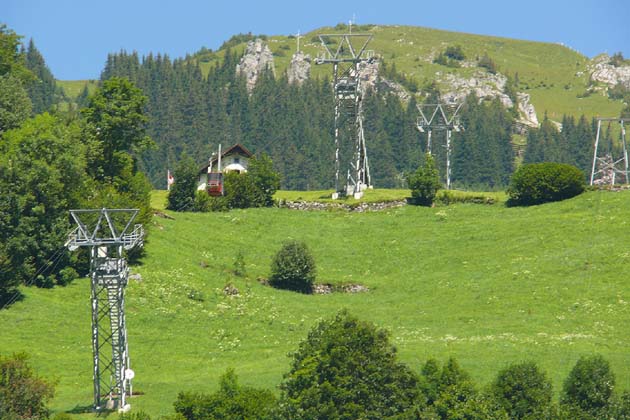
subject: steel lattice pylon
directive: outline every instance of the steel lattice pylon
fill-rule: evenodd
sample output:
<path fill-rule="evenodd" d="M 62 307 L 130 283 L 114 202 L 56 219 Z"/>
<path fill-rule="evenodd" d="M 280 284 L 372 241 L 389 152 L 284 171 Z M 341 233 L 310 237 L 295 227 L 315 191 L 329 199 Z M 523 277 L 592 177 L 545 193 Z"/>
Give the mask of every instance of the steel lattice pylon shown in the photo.
<path fill-rule="evenodd" d="M 316 64 L 333 64 L 334 116 L 335 160 L 335 191 L 333 198 L 352 194 L 356 198 L 361 197 L 365 189 L 372 187 L 363 126 L 363 116 L 362 97 L 364 93 L 361 86 L 360 71 L 361 64 L 374 61 L 373 54 L 365 49 L 374 35 L 368 34 L 353 34 L 331 34 L 318 36 L 324 48 L 324 54 L 315 60 Z M 340 178 L 345 170 L 346 182 L 342 187 Z M 328 45 L 337 45 L 333 49 Z"/>
<path fill-rule="evenodd" d="M 131 408 L 126 402 L 127 395 L 131 395 L 131 380 L 134 375 L 130 367 L 124 306 L 124 290 L 128 281 L 129 269 L 122 252 L 143 244 L 144 231 L 141 225 L 132 225 L 138 211 L 137 209 L 83 209 L 81 210 L 70 210 L 70 214 L 77 226 L 69 235 L 66 245 L 71 251 L 81 247 L 90 247 L 90 262 L 92 325 L 94 407 L 97 411 L 103 408 L 125 411 Z"/>
<path fill-rule="evenodd" d="M 427 144 L 426 149 L 427 153 L 432 154 L 432 130 L 446 130 L 446 185 L 447 189 L 451 189 L 451 164 L 452 142 L 451 144 L 452 131 L 458 132 L 464 129 L 460 123 L 458 115 L 463 103 L 441 103 L 439 104 L 418 104 L 418 110 L 420 114 L 417 121 L 417 127 L 419 131 L 423 133 L 427 130 Z"/>
<path fill-rule="evenodd" d="M 630 122 L 630 118 L 597 118 L 597 132 L 594 147 L 594 151 L 590 181 L 590 185 L 599 184 L 607 184 L 614 185 L 617 181 L 617 174 L 622 177 L 625 184 L 630 184 L 629 174 L 630 176 L 628 153 L 626 138 L 625 123 Z M 601 121 L 619 122 L 621 130 L 621 157 L 617 158 L 612 157 L 612 152 L 601 157 L 599 150 L 599 142 L 601 130 Z"/>

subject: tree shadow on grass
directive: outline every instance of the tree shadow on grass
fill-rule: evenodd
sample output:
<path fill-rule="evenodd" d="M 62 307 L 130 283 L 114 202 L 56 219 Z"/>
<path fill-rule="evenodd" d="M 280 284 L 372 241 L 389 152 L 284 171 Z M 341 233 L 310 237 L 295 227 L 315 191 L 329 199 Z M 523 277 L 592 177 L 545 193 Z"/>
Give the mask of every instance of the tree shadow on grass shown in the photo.
<path fill-rule="evenodd" d="M 111 410 L 103 409 L 95 412 L 93 405 L 89 404 L 90 405 L 77 405 L 73 408 L 69 410 L 65 411 L 65 413 L 70 414 L 89 414 L 91 413 L 96 415 L 94 416 L 101 418 L 105 418 L 112 414 L 117 414 L 115 410 Z"/>
<path fill-rule="evenodd" d="M 4 293 L 0 292 L 0 310 L 7 309 L 17 302 L 22 301 L 26 296 L 18 290 L 11 290 Z"/>

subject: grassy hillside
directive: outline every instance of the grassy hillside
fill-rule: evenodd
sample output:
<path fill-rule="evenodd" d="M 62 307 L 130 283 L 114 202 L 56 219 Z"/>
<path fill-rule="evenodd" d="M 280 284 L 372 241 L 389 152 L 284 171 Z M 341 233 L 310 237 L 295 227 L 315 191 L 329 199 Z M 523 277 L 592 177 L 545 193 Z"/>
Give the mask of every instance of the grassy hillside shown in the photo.
<path fill-rule="evenodd" d="M 630 290 L 624 275 L 630 263 L 628 212 L 630 191 L 617 193 L 591 192 L 564 202 L 528 208 L 510 208 L 470 204 L 431 208 L 406 207 L 388 211 L 359 214 L 342 211 L 303 212 L 280 209 L 257 209 L 210 214 L 174 213 L 175 221 L 155 217 L 146 246 L 146 258 L 133 271 L 142 274 L 142 281 L 132 281 L 127 289 L 127 315 L 132 366 L 136 373 L 134 389 L 144 394 L 131 399 L 132 407 L 153 414 L 170 412 L 177 393 L 182 390 L 213 391 L 218 378 L 229 366 L 234 368 L 244 384 L 274 389 L 289 366 L 289 356 L 318 319 L 330 316 L 342 308 L 388 329 L 402 359 L 416 371 L 427 358 L 455 356 L 480 384 L 488 383 L 500 368 L 513 361 L 534 360 L 550 374 L 556 391 L 579 356 L 599 352 L 611 361 L 621 389 L 630 389 L 630 336 L 625 332 L 630 319 Z M 58 378 L 57 396 L 52 404 L 53 410 L 80 412 L 91 404 L 91 369 L 89 280 L 82 279 L 65 288 L 24 290 L 25 299 L 0 313 L 0 352 L 29 351 L 34 367 L 44 376 Z M 305 239 L 316 257 L 319 282 L 364 284 L 371 291 L 357 294 L 304 295 L 274 290 L 256 281 L 268 276 L 271 257 L 286 238 Z M 245 256 L 247 277 L 236 277 L 231 270 L 238 252 Z M 221 289 L 230 282 L 240 290 L 239 296 L 227 297 Z M 74 418 L 92 418 L 92 414 L 74 414 Z"/>
<path fill-rule="evenodd" d="M 475 68 L 450 68 L 432 63 L 432 59 L 450 45 L 461 45 L 468 61 L 473 61 L 487 53 L 497 64 L 500 72 L 513 77 L 518 74 L 519 84 L 517 89 L 529 94 L 541 121 L 546 110 L 550 118 L 560 120 L 563 114 L 579 116 L 583 114 L 590 116 L 618 116 L 622 106 L 621 101 L 612 101 L 601 94 L 580 98 L 590 83 L 586 69 L 589 59 L 583 55 L 562 45 L 446 31 L 421 27 L 364 25 L 355 28 L 354 33 L 372 33 L 374 37 L 368 48 L 390 65 L 395 63 L 397 70 L 414 80 L 421 86 L 435 79 L 436 72 L 444 73 L 452 72 L 467 76 L 471 75 Z M 268 43 L 275 57 L 276 74 L 284 74 L 297 47 L 297 39 L 292 36 L 270 36 Z M 347 27 L 325 27 L 303 34 L 301 41 L 301 50 L 315 58 L 322 51 L 316 36 L 320 34 L 341 33 L 347 32 Z M 320 77 L 332 73 L 330 66 L 314 66 L 312 68 L 312 77 Z M 222 58 L 222 51 L 214 54 L 204 54 L 205 69 Z M 236 51 L 243 51 L 245 44 L 239 44 Z"/>
<path fill-rule="evenodd" d="M 89 93 L 91 93 L 95 90 L 97 86 L 96 81 L 92 80 L 71 80 L 73 81 L 65 80 L 57 80 L 56 82 L 58 86 L 61 86 L 68 97 L 73 98 L 77 98 L 86 85 L 87 85 Z"/>

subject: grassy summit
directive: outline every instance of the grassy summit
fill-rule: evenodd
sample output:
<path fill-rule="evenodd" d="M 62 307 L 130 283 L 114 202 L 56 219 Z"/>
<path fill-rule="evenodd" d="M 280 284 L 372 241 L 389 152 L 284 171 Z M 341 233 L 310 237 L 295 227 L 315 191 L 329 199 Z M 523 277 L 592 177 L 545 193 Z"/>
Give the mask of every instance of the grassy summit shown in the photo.
<path fill-rule="evenodd" d="M 630 319 L 630 290 L 624 275 L 630 263 L 628 214 L 630 191 L 617 193 L 593 191 L 567 201 L 528 208 L 463 204 L 432 208 L 405 207 L 387 211 L 358 214 L 344 211 L 297 211 L 270 208 L 207 214 L 176 213 L 174 221 L 155 217 L 142 264 L 132 270 L 142 274 L 142 281 L 131 281 L 127 289 L 127 317 L 132 367 L 135 371 L 134 390 L 144 393 L 130 400 L 134 410 L 142 409 L 153 415 L 169 413 L 179 390 L 213 391 L 221 374 L 229 367 L 234 367 L 243 384 L 274 389 L 289 366 L 288 352 L 294 351 L 318 318 L 329 317 L 342 308 L 389 330 L 403 360 L 416 370 L 429 356 L 443 360 L 454 355 L 479 384 L 488 383 L 507 363 L 532 359 L 549 373 L 556 391 L 579 356 L 599 352 L 611 361 L 621 389 L 630 389 L 630 338 L 625 331 Z M 28 351 L 39 374 L 60 379 L 52 409 L 60 412 L 91 405 L 91 363 L 89 281 L 83 278 L 62 289 L 24 289 L 25 299 L 0 313 L 0 353 Z M 319 282 L 338 284 L 359 283 L 370 288 L 370 292 L 353 294 L 305 295 L 265 287 L 256 280 L 268 277 L 271 258 L 284 240 L 305 240 L 315 256 Z M 234 263 L 239 251 L 244 256 L 246 277 L 234 275 Z M 229 283 L 238 289 L 239 295 L 228 295 L 222 290 Z M 92 414 L 78 414 L 75 418 L 92 418 Z"/>
<path fill-rule="evenodd" d="M 584 114 L 588 117 L 618 115 L 622 107 L 621 101 L 612 101 L 600 93 L 582 97 L 590 83 L 588 70 L 589 58 L 563 45 L 447 31 L 422 27 L 404 26 L 359 25 L 353 29 L 353 33 L 371 33 L 375 36 L 368 47 L 390 66 L 394 63 L 397 70 L 422 86 L 435 79 L 437 73 L 453 73 L 470 78 L 476 67 L 451 68 L 433 63 L 433 58 L 450 46 L 460 45 L 470 66 L 486 53 L 494 60 L 500 72 L 511 77 L 518 77 L 517 91 L 528 93 L 541 121 L 546 110 L 550 118 L 559 121 L 563 114 L 579 116 Z M 273 53 L 277 75 L 283 75 L 297 46 L 297 39 L 293 36 L 269 36 L 268 43 Z M 299 49 L 315 58 L 322 50 L 317 35 L 348 32 L 347 25 L 338 25 L 334 27 L 323 27 L 302 35 Z M 320 66 L 312 65 L 311 77 L 321 77 L 332 74 L 331 66 Z M 206 68 L 222 58 L 222 50 L 217 53 L 205 54 L 202 66 Z M 244 43 L 234 47 L 238 51 L 244 51 Z"/>

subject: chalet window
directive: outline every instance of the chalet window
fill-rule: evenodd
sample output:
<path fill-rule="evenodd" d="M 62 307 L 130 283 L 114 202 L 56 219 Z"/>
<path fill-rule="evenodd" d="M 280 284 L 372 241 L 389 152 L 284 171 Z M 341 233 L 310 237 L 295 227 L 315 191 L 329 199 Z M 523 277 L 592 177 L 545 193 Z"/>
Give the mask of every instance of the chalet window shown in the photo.
<path fill-rule="evenodd" d="M 241 163 L 240 162 L 240 158 L 236 157 L 234 159 L 234 163 L 237 164 Z"/>

